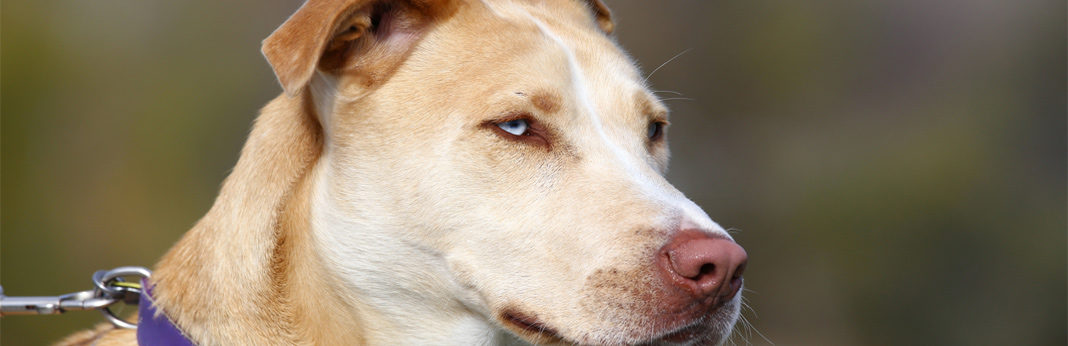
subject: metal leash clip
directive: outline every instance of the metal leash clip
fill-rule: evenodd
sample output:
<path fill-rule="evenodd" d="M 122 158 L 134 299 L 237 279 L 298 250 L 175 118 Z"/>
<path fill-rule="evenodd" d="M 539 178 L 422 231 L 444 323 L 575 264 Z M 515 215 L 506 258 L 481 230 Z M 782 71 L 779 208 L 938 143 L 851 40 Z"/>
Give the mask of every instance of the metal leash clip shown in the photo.
<path fill-rule="evenodd" d="M 112 269 L 98 271 L 93 274 L 92 279 L 95 287 L 89 290 L 57 296 L 21 297 L 12 297 L 4 296 L 0 286 L 0 317 L 14 315 L 35 315 L 58 314 L 70 311 L 95 310 L 100 310 L 110 322 L 119 327 L 131 329 L 136 328 L 136 324 L 128 322 L 118 317 L 110 308 L 115 303 L 122 302 L 128 305 L 137 305 L 143 288 L 140 281 L 151 277 L 151 271 L 143 267 L 126 266 Z M 132 281 L 126 281 L 125 278 L 136 278 Z"/>

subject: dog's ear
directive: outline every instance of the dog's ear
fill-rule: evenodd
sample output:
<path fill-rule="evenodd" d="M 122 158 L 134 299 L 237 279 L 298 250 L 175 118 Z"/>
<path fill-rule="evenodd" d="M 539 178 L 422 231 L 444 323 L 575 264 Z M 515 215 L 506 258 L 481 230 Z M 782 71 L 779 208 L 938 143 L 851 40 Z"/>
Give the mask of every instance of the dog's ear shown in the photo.
<path fill-rule="evenodd" d="M 607 34 L 611 34 L 614 29 L 614 23 L 612 20 L 611 12 L 605 4 L 600 0 L 587 0 L 587 2 L 594 12 L 598 24 L 602 31 L 603 31 Z"/>
<path fill-rule="evenodd" d="M 308 83 L 317 68 L 327 72 L 355 69 L 361 70 L 369 79 L 364 83 L 370 85 L 390 71 L 379 70 L 395 68 L 433 20 L 444 12 L 449 0 L 309 0 L 284 23 L 263 41 L 262 52 L 268 60 L 287 95 L 294 96 Z"/>

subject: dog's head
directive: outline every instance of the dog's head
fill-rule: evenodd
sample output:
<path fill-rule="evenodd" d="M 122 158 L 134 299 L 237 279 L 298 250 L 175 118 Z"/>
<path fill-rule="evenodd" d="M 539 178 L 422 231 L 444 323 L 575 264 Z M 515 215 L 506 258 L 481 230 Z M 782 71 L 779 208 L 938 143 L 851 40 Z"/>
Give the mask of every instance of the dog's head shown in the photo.
<path fill-rule="evenodd" d="M 449 305 L 532 342 L 558 341 L 603 344 L 644 343 L 658 340 L 720 342 L 728 335 L 739 314 L 741 275 L 747 256 L 729 235 L 664 179 L 668 158 L 666 109 L 649 90 L 636 67 L 608 35 L 612 28 L 609 12 L 600 1 L 559 0 L 555 1 L 310 0 L 264 43 L 264 51 L 288 96 L 305 98 L 323 127 L 325 147 L 316 168 L 311 223 L 324 260 L 342 277 L 349 295 L 369 306 L 396 305 L 398 301 L 425 301 L 428 309 L 417 305 L 395 307 L 419 321 Z"/>

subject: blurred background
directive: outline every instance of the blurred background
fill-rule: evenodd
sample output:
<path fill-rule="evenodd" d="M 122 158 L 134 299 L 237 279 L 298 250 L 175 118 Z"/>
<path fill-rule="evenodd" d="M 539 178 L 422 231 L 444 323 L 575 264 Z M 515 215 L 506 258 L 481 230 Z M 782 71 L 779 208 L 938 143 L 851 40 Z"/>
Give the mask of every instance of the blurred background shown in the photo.
<path fill-rule="evenodd" d="M 1060 345 L 1066 344 L 1066 244 L 1066 2 L 1031 0 L 607 1 L 617 20 L 617 38 L 647 72 L 685 51 L 652 75 L 651 82 L 673 109 L 671 180 L 725 227 L 732 227 L 752 258 L 746 276 L 749 329 L 742 328 L 737 343 L 796 345 Z M 8 295 L 52 295 L 88 289 L 92 271 L 123 265 L 151 265 L 209 208 L 221 182 L 235 162 L 257 109 L 281 91 L 259 50 L 259 42 L 299 6 L 300 1 L 4 0 L 1 5 L 0 122 L 0 283 Z M 0 318 L 0 344 L 42 345 L 103 320 L 94 312 L 50 316 Z"/>

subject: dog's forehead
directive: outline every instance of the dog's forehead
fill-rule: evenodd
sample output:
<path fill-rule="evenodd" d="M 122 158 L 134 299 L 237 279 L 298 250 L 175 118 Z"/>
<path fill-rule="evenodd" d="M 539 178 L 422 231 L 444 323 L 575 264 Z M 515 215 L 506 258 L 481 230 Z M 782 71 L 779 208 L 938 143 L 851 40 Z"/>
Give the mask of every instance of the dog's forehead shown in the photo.
<path fill-rule="evenodd" d="M 481 0 L 474 3 L 443 27 L 440 41 L 450 44 L 429 43 L 428 59 L 443 59 L 453 66 L 448 70 L 454 77 L 467 78 L 464 84 L 479 91 L 465 94 L 480 99 L 457 102 L 492 103 L 515 105 L 518 101 L 548 115 L 568 115 L 563 111 L 586 105 L 597 105 L 598 112 L 610 117 L 622 116 L 646 121 L 648 117 L 665 119 L 667 110 L 649 90 L 635 65 L 616 43 L 598 28 L 592 18 L 588 8 L 578 1 L 530 2 Z M 455 36 L 464 36 L 464 40 L 455 40 Z"/>

